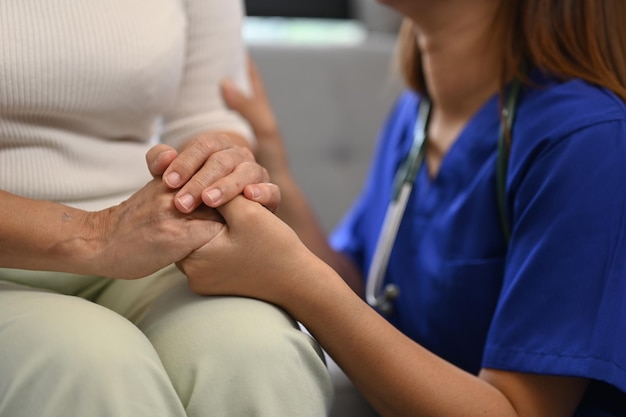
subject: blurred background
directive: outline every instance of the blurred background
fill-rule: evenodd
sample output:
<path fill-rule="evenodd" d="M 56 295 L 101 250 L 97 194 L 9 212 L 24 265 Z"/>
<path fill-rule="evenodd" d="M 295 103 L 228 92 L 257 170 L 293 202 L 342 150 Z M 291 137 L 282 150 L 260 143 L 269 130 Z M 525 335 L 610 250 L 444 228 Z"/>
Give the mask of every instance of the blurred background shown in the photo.
<path fill-rule="evenodd" d="M 275 16 L 298 17 L 347 19 L 351 14 L 349 0 L 333 0 L 297 1 L 297 2 L 286 0 L 247 0 L 246 5 L 249 15 L 258 16 Z"/>
<path fill-rule="evenodd" d="M 247 16 L 244 26 L 244 36 L 252 57 L 258 65 L 277 115 L 290 157 L 290 163 L 296 179 L 308 197 L 323 227 L 328 231 L 332 230 L 358 194 L 365 177 L 378 131 L 386 115 L 402 88 L 402 84 L 394 66 L 396 35 L 400 22 L 398 14 L 371 0 L 246 0 Z"/>

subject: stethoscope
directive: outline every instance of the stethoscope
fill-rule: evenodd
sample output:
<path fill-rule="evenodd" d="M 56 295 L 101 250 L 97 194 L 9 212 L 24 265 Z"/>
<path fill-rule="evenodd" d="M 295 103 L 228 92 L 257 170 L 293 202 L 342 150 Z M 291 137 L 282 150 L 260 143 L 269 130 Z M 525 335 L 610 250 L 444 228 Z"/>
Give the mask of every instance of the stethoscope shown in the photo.
<path fill-rule="evenodd" d="M 394 178 L 392 198 L 388 205 L 367 277 L 366 288 L 366 302 L 384 315 L 389 315 L 393 310 L 392 302 L 400 295 L 400 288 L 391 282 L 383 288 L 383 283 L 389 260 L 416 176 L 423 164 L 427 142 L 427 133 L 431 110 L 431 104 L 429 98 L 423 97 L 420 101 L 417 118 L 413 132 L 413 141 L 408 154 L 397 170 Z M 509 230 L 506 206 L 504 202 L 504 195 L 510 138 L 521 82 L 516 78 L 511 85 L 505 105 L 503 109 L 499 131 L 497 173 L 496 177 L 500 217 L 505 237 L 508 241 Z"/>

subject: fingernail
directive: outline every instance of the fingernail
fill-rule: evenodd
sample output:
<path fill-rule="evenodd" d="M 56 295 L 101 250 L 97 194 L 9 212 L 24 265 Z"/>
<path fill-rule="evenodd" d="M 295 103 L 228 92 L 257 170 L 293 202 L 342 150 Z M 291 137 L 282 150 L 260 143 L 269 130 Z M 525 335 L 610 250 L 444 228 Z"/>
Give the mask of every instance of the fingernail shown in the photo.
<path fill-rule="evenodd" d="M 179 185 L 181 178 L 179 174 L 175 172 L 171 172 L 165 176 L 165 180 L 168 185 L 172 187 L 176 187 Z"/>
<path fill-rule="evenodd" d="M 261 194 L 259 188 L 257 187 L 251 187 L 251 189 L 252 199 L 256 200 L 260 198 Z"/>
<path fill-rule="evenodd" d="M 217 203 L 220 199 L 222 195 L 222 192 L 218 189 L 213 189 L 206 192 L 206 197 L 213 203 Z"/>
<path fill-rule="evenodd" d="M 184 195 L 178 198 L 179 203 L 186 209 L 190 209 L 192 206 L 194 202 L 194 198 L 189 194 L 184 194 Z"/>

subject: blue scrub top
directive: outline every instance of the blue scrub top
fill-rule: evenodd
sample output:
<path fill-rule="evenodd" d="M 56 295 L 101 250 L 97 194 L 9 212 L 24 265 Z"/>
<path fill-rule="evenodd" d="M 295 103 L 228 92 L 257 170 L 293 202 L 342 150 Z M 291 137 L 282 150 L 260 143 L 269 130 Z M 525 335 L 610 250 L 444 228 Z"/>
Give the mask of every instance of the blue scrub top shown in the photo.
<path fill-rule="evenodd" d="M 612 93 L 579 80 L 560 82 L 535 72 L 532 77 L 537 87 L 523 89 L 518 101 L 516 121 L 513 127 L 506 196 L 512 233 L 508 247 L 499 222 L 495 180 L 499 118 L 499 97 L 492 97 L 470 121 L 443 159 L 438 176 L 430 178 L 424 165 L 418 173 L 391 257 L 384 282 L 398 284 L 400 293 L 389 321 L 419 344 L 473 374 L 483 367 L 524 372 L 585 377 L 593 380 L 576 416 L 626 416 L 626 205 L 626 105 Z M 370 265 L 392 189 L 393 176 L 410 147 L 420 97 L 408 91 L 399 98 L 381 132 L 376 154 L 365 187 L 357 201 L 331 237 L 331 246 L 352 258 L 365 274 Z"/>

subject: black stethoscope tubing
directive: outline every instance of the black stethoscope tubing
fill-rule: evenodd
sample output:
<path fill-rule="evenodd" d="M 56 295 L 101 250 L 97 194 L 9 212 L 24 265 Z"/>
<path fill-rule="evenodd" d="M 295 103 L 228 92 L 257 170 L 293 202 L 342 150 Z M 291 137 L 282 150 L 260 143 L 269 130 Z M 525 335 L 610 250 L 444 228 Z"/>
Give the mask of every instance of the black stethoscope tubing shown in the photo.
<path fill-rule="evenodd" d="M 397 285 L 390 283 L 383 288 L 383 284 L 389 260 L 416 176 L 423 164 L 427 142 L 427 132 L 431 109 L 431 104 L 429 98 L 423 97 L 420 101 L 417 118 L 413 134 L 413 141 L 409 152 L 397 171 L 394 178 L 392 198 L 387 208 L 378 240 L 366 280 L 366 302 L 384 315 L 390 315 L 393 309 L 392 302 L 399 296 L 400 291 Z M 510 230 L 505 199 L 506 175 L 508 167 L 508 158 L 511 134 L 521 82 L 517 78 L 511 84 L 502 113 L 499 131 L 496 182 L 500 222 L 507 243 L 510 235 Z"/>

